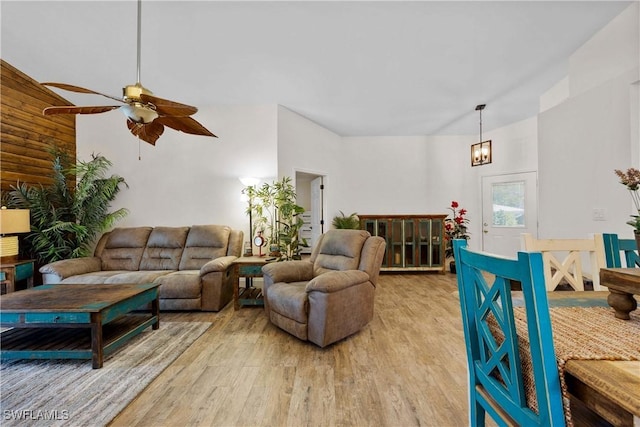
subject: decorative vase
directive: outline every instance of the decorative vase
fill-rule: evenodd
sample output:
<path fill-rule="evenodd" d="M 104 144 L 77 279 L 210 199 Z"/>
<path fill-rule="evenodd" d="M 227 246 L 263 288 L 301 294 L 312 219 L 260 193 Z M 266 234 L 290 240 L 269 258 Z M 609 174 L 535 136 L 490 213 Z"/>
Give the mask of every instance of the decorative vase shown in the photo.
<path fill-rule="evenodd" d="M 634 234 L 636 242 L 636 244 L 639 254 L 640 252 L 640 230 L 634 230 Z"/>

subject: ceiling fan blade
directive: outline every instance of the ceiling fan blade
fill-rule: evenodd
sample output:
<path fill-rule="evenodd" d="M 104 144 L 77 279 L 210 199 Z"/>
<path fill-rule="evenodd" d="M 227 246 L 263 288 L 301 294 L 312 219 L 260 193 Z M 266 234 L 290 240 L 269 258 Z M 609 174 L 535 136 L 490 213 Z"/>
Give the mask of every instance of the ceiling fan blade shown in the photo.
<path fill-rule="evenodd" d="M 176 130 L 191 134 L 215 137 L 218 137 L 212 133 L 208 130 L 202 125 L 191 117 L 180 117 L 164 116 L 160 116 L 153 121 L 157 122 Z"/>
<path fill-rule="evenodd" d="M 48 107 L 43 110 L 43 115 L 68 114 L 92 114 L 101 113 L 109 111 L 116 109 L 121 108 L 121 106 L 51 106 L 53 107 Z"/>
<path fill-rule="evenodd" d="M 145 103 L 150 103 L 154 105 L 159 115 L 164 116 L 189 116 L 194 114 L 199 110 L 195 107 L 164 99 L 151 95 L 142 93 L 140 96 L 141 101 Z"/>
<path fill-rule="evenodd" d="M 61 89 L 73 92 L 99 95 L 118 101 L 123 102 L 121 98 L 116 97 L 98 92 L 88 89 L 77 86 L 61 83 L 50 82 L 40 83 L 45 86 L 55 87 Z"/>
<path fill-rule="evenodd" d="M 131 120 L 132 119 L 127 119 L 127 125 L 129 129 L 133 135 L 138 137 L 144 141 L 150 144 L 155 146 L 155 143 L 159 137 L 163 134 L 164 130 L 164 126 L 156 121 L 155 120 L 149 123 L 137 123 Z"/>

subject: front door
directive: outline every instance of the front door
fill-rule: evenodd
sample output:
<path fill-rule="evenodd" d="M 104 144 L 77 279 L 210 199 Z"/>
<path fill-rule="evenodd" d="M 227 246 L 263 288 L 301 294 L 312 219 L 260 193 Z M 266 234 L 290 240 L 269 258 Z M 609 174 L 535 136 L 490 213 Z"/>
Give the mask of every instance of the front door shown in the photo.
<path fill-rule="evenodd" d="M 482 208 L 483 212 L 482 235 L 482 243 L 483 251 L 513 258 L 517 257 L 517 253 L 521 248 L 521 233 L 530 233 L 537 238 L 537 172 L 526 172 L 522 173 L 482 177 Z"/>

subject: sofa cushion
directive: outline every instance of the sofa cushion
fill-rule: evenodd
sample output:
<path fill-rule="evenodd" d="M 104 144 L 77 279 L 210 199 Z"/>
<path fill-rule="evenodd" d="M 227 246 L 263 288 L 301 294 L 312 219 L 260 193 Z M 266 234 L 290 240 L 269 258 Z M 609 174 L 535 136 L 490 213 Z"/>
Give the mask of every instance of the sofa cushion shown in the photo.
<path fill-rule="evenodd" d="M 183 270 L 164 275 L 155 279 L 153 283 L 160 283 L 159 292 L 159 297 L 162 299 L 187 299 L 200 298 L 201 292 L 201 281 L 199 273 L 199 270 Z"/>
<path fill-rule="evenodd" d="M 164 270 L 158 270 L 154 271 L 148 270 L 142 271 L 129 271 L 123 272 L 119 274 L 110 276 L 105 282 L 105 284 L 117 284 L 140 283 L 150 283 L 154 282 L 157 278 L 165 275 L 170 273 L 170 271 Z"/>
<path fill-rule="evenodd" d="M 330 271 L 358 270 L 360 261 L 360 253 L 365 242 L 370 235 L 365 230 L 340 230 L 337 232 L 331 232 L 339 230 L 330 230 L 323 235 L 320 248 L 312 261 L 314 264 L 314 276 Z"/>
<path fill-rule="evenodd" d="M 231 229 L 227 226 L 217 225 L 195 225 L 190 228 L 186 243 L 179 266 L 179 270 L 199 270 L 204 264 L 213 259 L 226 256 L 228 242 Z"/>
<path fill-rule="evenodd" d="M 140 270 L 177 270 L 179 266 L 189 230 L 189 227 L 155 227 L 151 232 L 146 245 L 140 265 Z"/>
<path fill-rule="evenodd" d="M 127 272 L 124 270 L 112 270 L 110 271 L 101 271 L 82 274 L 71 276 L 62 280 L 60 283 L 63 284 L 104 284 L 110 277 Z"/>
<path fill-rule="evenodd" d="M 101 254 L 102 262 L 102 270 L 125 270 L 134 271 L 139 269 L 140 262 L 150 234 L 153 229 L 150 227 L 135 227 L 131 228 L 116 228 L 110 232 L 108 236 Z"/>

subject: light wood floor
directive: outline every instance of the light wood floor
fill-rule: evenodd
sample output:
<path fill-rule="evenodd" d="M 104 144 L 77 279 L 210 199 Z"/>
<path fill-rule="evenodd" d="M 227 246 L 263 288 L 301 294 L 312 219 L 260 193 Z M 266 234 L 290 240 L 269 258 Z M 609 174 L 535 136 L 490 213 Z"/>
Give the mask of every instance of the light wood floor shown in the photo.
<path fill-rule="evenodd" d="M 422 426 L 459 426 L 467 424 L 466 362 L 463 336 L 454 275 L 448 274 L 382 274 L 376 292 L 375 319 L 360 332 L 325 349 L 299 340 L 270 324 L 261 308 L 247 307 L 235 312 L 231 303 L 219 313 L 162 313 L 162 321 L 211 321 L 213 325 L 112 422 L 112 426 Z"/>

